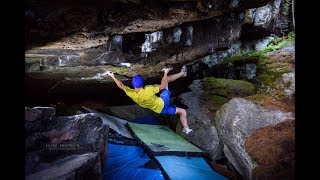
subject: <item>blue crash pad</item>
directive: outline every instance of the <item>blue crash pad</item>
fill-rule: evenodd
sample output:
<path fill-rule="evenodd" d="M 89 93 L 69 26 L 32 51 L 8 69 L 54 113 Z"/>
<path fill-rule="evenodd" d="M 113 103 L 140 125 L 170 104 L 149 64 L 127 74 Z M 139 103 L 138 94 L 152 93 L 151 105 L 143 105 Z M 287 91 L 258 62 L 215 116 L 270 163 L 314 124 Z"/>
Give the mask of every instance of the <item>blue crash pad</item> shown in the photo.
<path fill-rule="evenodd" d="M 131 122 L 141 124 L 148 124 L 155 125 L 159 125 L 161 124 L 159 119 L 157 117 L 153 116 L 149 115 L 151 116 L 143 116 L 145 117 L 135 119 L 129 122 Z"/>
<path fill-rule="evenodd" d="M 223 176 L 214 171 L 206 162 L 202 157 L 191 157 L 169 156 L 155 156 L 156 160 L 159 162 L 163 169 L 171 180 L 206 180 L 210 179 L 219 180 L 225 180 L 227 179 Z"/>
<path fill-rule="evenodd" d="M 104 168 L 103 175 L 103 180 L 139 180 L 143 179 L 162 180 L 165 178 L 159 168 L 154 161 L 153 162 L 140 146 L 135 146 L 117 145 L 108 143 L 108 157 Z"/>

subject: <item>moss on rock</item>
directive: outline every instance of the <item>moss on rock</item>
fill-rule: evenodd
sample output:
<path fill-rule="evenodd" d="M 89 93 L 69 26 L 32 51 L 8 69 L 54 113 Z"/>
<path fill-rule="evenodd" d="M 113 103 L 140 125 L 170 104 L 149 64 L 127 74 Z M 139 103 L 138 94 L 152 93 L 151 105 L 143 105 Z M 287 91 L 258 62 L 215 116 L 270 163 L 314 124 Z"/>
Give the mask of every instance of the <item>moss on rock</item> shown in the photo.
<path fill-rule="evenodd" d="M 210 97 L 213 102 L 220 107 L 221 106 L 227 102 L 228 102 L 227 98 L 221 96 L 215 95 L 211 95 Z"/>
<path fill-rule="evenodd" d="M 286 96 L 284 92 L 286 88 L 290 86 L 290 82 L 284 82 L 283 77 L 284 73 L 290 73 L 294 67 L 294 64 L 293 57 L 287 53 L 283 52 L 279 53 L 275 53 L 266 55 L 267 56 L 260 57 L 259 61 L 257 65 L 257 75 L 259 82 L 259 84 L 257 84 L 257 88 L 259 92 L 263 93 L 267 93 L 271 95 L 275 98 L 279 100 L 280 100 L 287 97 L 284 96 Z"/>
<path fill-rule="evenodd" d="M 238 97 L 242 97 L 250 95 L 254 93 L 255 89 L 254 85 L 246 81 L 240 80 L 235 80 L 219 78 L 210 77 L 206 77 L 205 79 L 204 77 L 204 88 L 207 94 L 212 95 L 216 95 L 221 96 L 227 98 Z"/>
<path fill-rule="evenodd" d="M 245 18 L 244 23 L 247 24 L 252 24 L 253 22 L 253 16 L 251 11 L 249 10 L 251 9 L 247 9 L 245 12 Z"/>

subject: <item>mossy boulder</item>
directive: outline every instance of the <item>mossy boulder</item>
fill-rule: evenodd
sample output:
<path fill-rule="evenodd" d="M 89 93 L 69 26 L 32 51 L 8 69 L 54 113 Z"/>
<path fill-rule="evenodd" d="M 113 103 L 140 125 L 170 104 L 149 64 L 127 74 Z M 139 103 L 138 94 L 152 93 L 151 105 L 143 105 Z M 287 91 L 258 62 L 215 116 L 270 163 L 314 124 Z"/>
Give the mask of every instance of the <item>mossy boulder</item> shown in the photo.
<path fill-rule="evenodd" d="M 267 93 L 278 100 L 289 99 L 293 99 L 295 94 L 295 74 L 294 70 L 295 66 L 294 59 L 294 51 L 292 52 L 288 50 L 292 45 L 294 48 L 294 44 L 291 44 L 285 48 L 275 51 L 268 53 L 263 57 L 260 58 L 258 63 L 257 70 L 257 76 L 259 80 L 258 91 L 262 93 Z"/>
<path fill-rule="evenodd" d="M 249 82 L 242 80 L 237 80 L 218 78 L 211 77 L 208 77 L 204 78 L 204 88 L 207 95 L 212 96 L 212 98 L 219 101 L 220 102 L 225 100 L 222 98 L 230 99 L 233 97 L 243 97 L 251 95 L 255 93 L 255 88 L 253 84 Z M 217 96 L 222 96 L 218 98 Z"/>
<path fill-rule="evenodd" d="M 217 109 L 221 107 L 216 105 L 215 99 L 204 99 L 203 80 L 196 79 L 187 87 L 192 91 L 181 94 L 179 97 L 181 104 L 187 107 L 187 112 L 188 124 L 190 128 L 194 130 L 195 133 L 193 137 L 187 137 L 181 133 L 182 126 L 179 120 L 176 127 L 176 132 L 180 134 L 181 136 L 186 138 L 197 146 L 204 150 L 204 153 L 211 161 L 220 159 L 222 154 L 223 148 L 223 144 L 218 135 L 215 127 L 214 114 Z M 217 96 L 211 96 L 220 102 L 224 101 L 225 98 Z"/>
<path fill-rule="evenodd" d="M 261 169 L 265 169 L 267 163 L 263 164 L 262 163 L 258 164 L 255 160 L 253 154 L 248 154 L 248 150 L 245 146 L 246 141 L 250 138 L 252 134 L 256 132 L 261 128 L 270 126 L 273 131 L 279 132 L 273 126 L 285 121 L 294 119 L 294 113 L 290 112 L 285 112 L 278 109 L 271 109 L 263 107 L 251 101 L 241 98 L 233 98 L 221 107 L 216 113 L 215 119 L 217 132 L 223 143 L 227 148 L 229 152 L 225 152 L 226 158 L 229 159 L 238 172 L 243 175 L 244 179 L 253 179 L 252 174 L 254 169 L 263 165 Z M 276 147 L 283 146 L 283 147 L 287 146 L 283 139 L 279 138 L 279 143 L 277 138 L 275 141 L 265 138 L 261 140 L 268 140 L 270 141 L 261 145 L 276 144 Z M 270 164 L 272 168 L 271 173 L 276 171 L 277 165 L 275 164 Z M 268 161 L 274 154 L 266 152 L 262 152 L 268 155 Z M 251 144 L 252 148 L 260 148 L 255 144 Z M 266 137 L 269 132 L 265 132 L 262 137 Z M 277 153 L 276 159 L 283 154 Z M 290 134 L 289 138 L 293 137 Z M 265 146 L 259 146 L 261 147 L 265 148 Z M 275 161 L 277 164 L 279 161 Z M 261 179 L 260 177 L 255 179 Z M 289 160 L 290 164 L 291 160 Z M 287 162 L 283 161 L 280 162 Z"/>
<path fill-rule="evenodd" d="M 281 38 L 279 37 L 274 37 L 274 40 L 269 44 L 267 48 L 260 50 L 247 52 L 239 56 L 235 56 L 224 59 L 221 65 L 224 65 L 229 68 L 230 63 L 236 64 L 237 63 L 256 63 L 256 72 L 257 78 L 255 78 L 255 84 L 256 88 L 259 93 L 263 93 L 270 94 L 274 98 L 278 100 L 290 100 L 294 99 L 295 91 L 295 74 L 294 70 L 295 66 L 295 33 L 291 32 L 286 36 Z M 225 96 L 225 92 L 220 95 Z"/>

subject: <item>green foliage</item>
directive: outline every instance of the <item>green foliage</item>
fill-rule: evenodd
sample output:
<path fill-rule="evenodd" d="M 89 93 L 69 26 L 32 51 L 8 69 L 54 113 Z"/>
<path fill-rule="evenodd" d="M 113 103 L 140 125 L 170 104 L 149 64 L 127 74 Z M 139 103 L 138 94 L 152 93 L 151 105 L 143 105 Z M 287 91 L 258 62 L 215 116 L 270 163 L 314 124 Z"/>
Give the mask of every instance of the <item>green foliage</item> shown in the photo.
<path fill-rule="evenodd" d="M 291 23 L 290 16 L 291 9 L 292 5 L 292 0 L 285 0 L 283 5 L 281 13 L 282 15 L 282 23 L 283 21 L 281 32 L 283 34 L 287 34 L 285 33 L 289 31 L 289 24 Z"/>
<path fill-rule="evenodd" d="M 268 62 L 265 56 L 264 56 L 260 58 L 257 65 L 257 70 L 258 72 L 264 70 L 267 64 L 271 63 L 269 62 Z"/>
<path fill-rule="evenodd" d="M 249 24 L 253 23 L 253 18 L 252 14 L 249 9 L 245 11 L 245 18 L 244 23 Z"/>
<path fill-rule="evenodd" d="M 274 70 L 267 69 L 267 70 L 259 75 L 258 76 L 264 86 L 269 86 L 273 87 L 275 82 L 281 75 L 281 73 L 277 72 Z"/>
<path fill-rule="evenodd" d="M 267 92 L 275 90 L 275 93 L 279 94 L 277 90 L 277 83 L 282 82 L 278 80 L 281 79 L 283 74 L 290 72 L 291 67 L 290 64 L 291 60 L 282 59 L 280 62 L 274 59 L 270 59 L 269 57 L 265 56 L 265 53 L 273 51 L 278 50 L 284 47 L 288 44 L 294 41 L 295 37 L 295 32 L 291 32 L 285 37 L 280 37 L 274 36 L 274 40 L 264 49 L 256 51 L 246 52 L 239 56 L 230 57 L 225 59 L 223 63 L 236 62 L 247 62 L 254 59 L 257 61 L 257 76 L 260 83 L 257 84 L 257 88 L 259 88 L 263 92 Z M 226 83 L 221 80 L 217 79 L 209 79 L 207 84 L 207 90 L 211 89 L 208 87 L 222 88 L 227 86 Z M 225 96 L 219 91 L 215 90 L 211 90 L 211 96 L 213 91 L 216 95 Z M 230 96 L 230 91 L 225 90 Z M 208 86 L 209 82 L 212 86 Z"/>
<path fill-rule="evenodd" d="M 270 62 L 264 59 L 265 60 L 259 61 L 257 68 L 259 72 L 261 72 L 258 76 L 264 86 L 269 86 L 273 87 L 277 79 L 282 77 L 281 76 L 285 73 L 289 73 L 290 72 L 290 68 L 286 66 L 288 64 L 286 63 L 280 63 L 277 65 L 276 66 L 274 65 L 275 63 Z M 268 65 L 273 65 L 272 67 L 268 67 Z"/>
<path fill-rule="evenodd" d="M 290 60 L 286 60 L 284 59 L 280 61 L 269 59 L 267 57 L 263 56 L 262 58 L 261 56 L 257 65 L 258 78 L 260 79 L 261 84 L 264 88 L 260 89 L 266 90 L 271 89 L 275 90 L 277 89 L 277 85 L 280 81 L 277 79 L 281 79 L 283 74 L 291 71 L 290 63 Z M 274 44 L 270 44 L 266 49 L 272 49 L 277 50 L 283 47 L 289 43 L 293 41 L 294 41 L 295 35 L 293 32 L 290 32 L 286 38 L 279 38 L 284 40 L 280 41 L 278 40 L 280 39 L 276 39 L 278 42 Z"/>
<path fill-rule="evenodd" d="M 265 53 L 280 49 L 287 45 L 288 44 L 294 41 L 295 37 L 295 33 L 294 32 L 290 32 L 287 37 L 283 37 L 283 38 L 275 36 L 273 41 L 264 49 L 247 52 L 239 56 L 236 56 L 225 58 L 223 62 L 221 63 L 226 63 L 238 61 L 243 61 L 252 58 L 258 58 L 260 59 Z"/>
<path fill-rule="evenodd" d="M 292 0 L 285 0 L 283 6 L 283 14 L 287 16 L 289 15 L 291 6 L 292 4 Z"/>
<path fill-rule="evenodd" d="M 288 35 L 289 39 L 294 40 L 295 38 L 295 33 L 292 31 L 288 33 Z"/>

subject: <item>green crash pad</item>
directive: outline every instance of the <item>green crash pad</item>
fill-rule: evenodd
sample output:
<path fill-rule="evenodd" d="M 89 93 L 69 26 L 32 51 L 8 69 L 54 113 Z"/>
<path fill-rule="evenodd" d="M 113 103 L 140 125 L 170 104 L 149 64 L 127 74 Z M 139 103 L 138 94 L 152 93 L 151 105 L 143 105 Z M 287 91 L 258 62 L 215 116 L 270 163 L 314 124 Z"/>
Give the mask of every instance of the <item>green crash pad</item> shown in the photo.
<path fill-rule="evenodd" d="M 148 151 L 153 155 L 168 155 L 189 156 L 202 156 L 203 151 L 182 137 L 177 134 L 169 128 L 165 126 L 159 125 L 140 124 L 128 122 L 127 125 L 129 130 L 138 141 L 141 145 L 145 146 Z"/>

